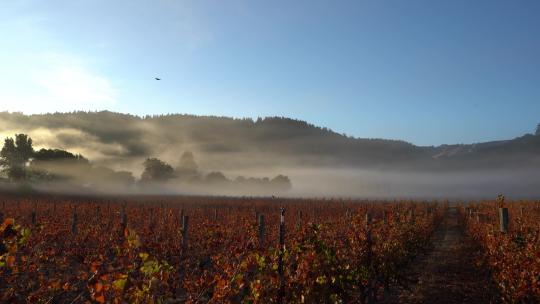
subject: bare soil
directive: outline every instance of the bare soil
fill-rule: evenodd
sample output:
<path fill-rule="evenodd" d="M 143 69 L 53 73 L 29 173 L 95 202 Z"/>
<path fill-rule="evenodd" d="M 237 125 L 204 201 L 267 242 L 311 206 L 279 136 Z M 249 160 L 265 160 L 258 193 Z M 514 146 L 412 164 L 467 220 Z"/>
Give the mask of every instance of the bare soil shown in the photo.
<path fill-rule="evenodd" d="M 398 290 L 393 291 L 384 303 L 473 303 L 477 304 L 488 303 L 499 303 L 496 289 L 491 280 L 488 271 L 476 265 L 475 260 L 478 250 L 472 241 L 464 234 L 463 227 L 459 220 L 457 209 L 450 207 L 434 236 L 434 245 L 433 250 L 422 256 L 418 257 L 407 271 L 406 280 L 410 283 L 402 285 Z"/>

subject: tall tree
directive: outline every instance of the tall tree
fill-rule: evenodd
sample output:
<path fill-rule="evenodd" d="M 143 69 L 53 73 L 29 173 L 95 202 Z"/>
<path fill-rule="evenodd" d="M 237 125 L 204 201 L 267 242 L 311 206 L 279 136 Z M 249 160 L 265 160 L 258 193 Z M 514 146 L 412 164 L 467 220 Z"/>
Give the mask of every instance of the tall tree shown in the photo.
<path fill-rule="evenodd" d="M 189 151 L 185 151 L 182 155 L 176 169 L 176 173 L 177 177 L 181 180 L 187 180 L 195 178 L 199 175 L 198 170 L 198 166 L 195 161 L 193 153 Z"/>
<path fill-rule="evenodd" d="M 535 134 L 535 135 L 540 136 L 540 122 L 537 126 L 537 128 Z"/>
<path fill-rule="evenodd" d="M 156 158 L 147 158 L 143 164 L 144 168 L 143 173 L 141 177 L 141 181 L 146 182 L 163 182 L 175 177 L 174 176 L 174 169 L 168 164 Z"/>
<path fill-rule="evenodd" d="M 3 171 L 7 172 L 9 178 L 16 181 L 23 180 L 26 176 L 26 165 L 35 152 L 32 145 L 32 139 L 25 134 L 16 134 L 14 139 L 9 137 L 5 139 L 4 145 L 0 153 L 0 164 L 3 168 Z"/>

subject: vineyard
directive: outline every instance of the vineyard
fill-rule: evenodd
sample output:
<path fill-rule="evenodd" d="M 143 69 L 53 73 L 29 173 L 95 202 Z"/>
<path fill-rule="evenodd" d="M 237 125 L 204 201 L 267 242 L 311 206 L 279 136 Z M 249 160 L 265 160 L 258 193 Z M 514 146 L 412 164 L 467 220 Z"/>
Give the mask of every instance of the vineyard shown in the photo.
<path fill-rule="evenodd" d="M 492 274 L 493 279 L 498 288 L 503 301 L 513 303 L 540 303 L 540 205 L 536 202 L 514 202 L 506 203 L 501 195 L 497 201 L 471 204 L 461 209 L 462 217 L 466 225 L 468 234 L 480 245 L 480 257 L 479 262 L 485 264 Z"/>
<path fill-rule="evenodd" d="M 1 201 L 2 223 L 0 230 L 2 237 L 0 264 L 0 301 L 18 303 L 369 303 L 382 299 L 391 286 L 399 283 L 402 269 L 420 252 L 430 247 L 430 238 L 444 210 L 443 205 L 404 202 L 394 203 L 341 200 L 306 200 L 207 198 L 165 198 L 95 199 L 42 197 L 21 199 L 4 197 Z"/>
<path fill-rule="evenodd" d="M 411 266 L 427 267 L 425 271 L 436 273 L 438 269 L 447 269 L 438 275 L 445 279 L 452 276 L 442 260 L 451 259 L 439 253 L 445 250 L 435 239 L 452 240 L 445 228 L 449 218 L 455 217 L 460 236 L 454 243 L 467 241 L 474 247 L 465 252 L 447 251 L 448 255 L 456 257 L 455 263 L 467 265 L 461 257 L 469 256 L 475 260 L 469 270 L 485 269 L 497 290 L 492 292 L 498 302 L 540 302 L 540 254 L 538 248 L 540 207 L 534 202 L 504 202 L 504 197 L 498 201 L 450 205 L 446 203 L 287 199 L 180 197 L 146 197 L 94 198 L 41 196 L 20 198 L 7 196 L 1 198 L 0 254 L 0 302 L 5 303 L 360 303 L 425 302 L 391 296 L 398 290 L 403 290 L 411 280 Z M 430 256 L 431 250 L 435 256 L 425 266 L 419 256 Z M 434 278 L 434 284 L 440 284 L 441 278 Z M 447 298 L 445 303 L 460 303 Z M 429 280 L 420 278 L 426 286 Z M 433 290 L 445 290 L 438 285 Z M 465 294 L 471 289 L 464 286 Z"/>

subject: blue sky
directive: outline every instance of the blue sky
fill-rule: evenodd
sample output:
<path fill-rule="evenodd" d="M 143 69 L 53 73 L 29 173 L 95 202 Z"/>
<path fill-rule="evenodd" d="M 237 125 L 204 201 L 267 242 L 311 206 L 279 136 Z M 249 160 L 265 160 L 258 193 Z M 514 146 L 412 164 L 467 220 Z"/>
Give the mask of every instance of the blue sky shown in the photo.
<path fill-rule="evenodd" d="M 79 110 L 108 110 L 138 114 L 181 113 L 241 117 L 284 116 L 301 119 L 353 136 L 401 139 L 420 145 L 435 145 L 443 143 L 467 143 L 516 137 L 527 132 L 531 133 L 540 121 L 540 1 L 459 0 L 453 1 L 278 1 L 80 0 L 0 0 L 0 110 L 34 113 Z"/>

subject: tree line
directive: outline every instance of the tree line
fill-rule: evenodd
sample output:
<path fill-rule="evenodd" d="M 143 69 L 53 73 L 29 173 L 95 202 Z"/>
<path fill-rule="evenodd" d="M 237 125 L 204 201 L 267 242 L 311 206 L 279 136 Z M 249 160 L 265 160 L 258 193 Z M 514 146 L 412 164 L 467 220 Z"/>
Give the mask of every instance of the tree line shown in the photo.
<path fill-rule="evenodd" d="M 147 158 L 143 164 L 144 170 L 141 176 L 140 183 L 147 184 L 151 184 L 157 182 L 166 182 L 173 181 L 184 185 L 197 186 L 232 186 L 263 190 L 265 189 L 277 191 L 286 191 L 292 189 L 292 184 L 289 177 L 280 174 L 271 179 L 267 177 L 260 178 L 239 176 L 234 179 L 229 179 L 221 171 L 212 171 L 205 174 L 200 171 L 195 159 L 194 154 L 190 151 L 186 151 L 181 156 L 177 167 L 173 168 L 171 165 L 157 158 Z"/>
<path fill-rule="evenodd" d="M 0 165 L 1 171 L 10 182 L 18 183 L 27 181 L 34 182 L 75 182 L 86 185 L 93 186 L 101 184 L 112 186 L 148 186 L 165 183 L 175 185 L 206 187 L 218 186 L 253 187 L 261 190 L 286 191 L 292 187 L 291 181 L 287 176 L 279 175 L 271 179 L 267 177 L 259 178 L 239 176 L 233 180 L 228 178 L 220 171 L 203 172 L 198 168 L 193 152 L 187 151 L 182 154 L 176 168 L 158 158 L 150 157 L 143 162 L 143 171 L 140 179 L 136 180 L 132 173 L 128 171 L 116 171 L 106 167 L 93 165 L 87 158 L 80 154 L 76 154 L 60 149 L 49 149 L 45 148 L 35 151 L 33 145 L 33 140 L 26 134 L 16 134 L 14 138 L 10 137 L 5 138 L 3 147 L 0 153 Z"/>

